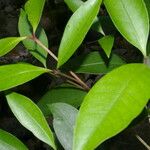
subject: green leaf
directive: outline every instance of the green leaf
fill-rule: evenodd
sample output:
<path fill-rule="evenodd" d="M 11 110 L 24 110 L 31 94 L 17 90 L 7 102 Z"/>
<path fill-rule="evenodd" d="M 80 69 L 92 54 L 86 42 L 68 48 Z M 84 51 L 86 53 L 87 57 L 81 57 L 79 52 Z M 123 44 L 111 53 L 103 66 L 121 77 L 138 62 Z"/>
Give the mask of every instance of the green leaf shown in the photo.
<path fill-rule="evenodd" d="M 99 43 L 105 52 L 108 58 L 110 57 L 111 51 L 113 47 L 114 41 L 114 37 L 110 35 L 106 36 L 105 36 L 98 40 Z"/>
<path fill-rule="evenodd" d="M 68 7 L 74 12 L 83 4 L 85 3 L 81 0 L 64 0 Z M 105 35 L 102 28 L 100 20 L 99 21 L 98 17 L 96 17 L 92 26 L 92 30 L 93 29 L 98 32 L 99 32 L 104 35 Z"/>
<path fill-rule="evenodd" d="M 117 134 L 127 127 L 133 119 L 139 115 L 142 111 L 147 102 L 150 97 L 150 68 L 143 64 L 129 64 L 118 68 L 109 73 L 97 82 L 87 95 L 84 100 L 83 104 L 81 106 L 77 120 L 75 129 L 74 140 L 74 145 L 73 150 L 90 150 L 96 148 L 100 144 L 109 138 Z"/>
<path fill-rule="evenodd" d="M 27 37 L 32 36 L 32 28 L 30 24 L 29 25 L 29 21 L 28 21 L 26 12 L 22 9 L 21 8 L 18 24 L 18 28 L 20 36 L 29 36 Z M 36 43 L 32 40 L 28 38 L 27 39 L 23 41 L 23 43 L 27 49 L 35 50 L 33 49 L 35 49 L 35 45 Z"/>
<path fill-rule="evenodd" d="M 38 107 L 28 98 L 22 95 L 15 93 L 11 93 L 6 96 L 9 106 L 14 114 L 15 116 L 22 125 L 29 130 L 38 138 L 42 141 L 46 143 L 55 149 L 57 148 L 55 146 L 53 134 L 48 125 L 44 116 Z"/>
<path fill-rule="evenodd" d="M 13 64 L 0 66 L 0 91 L 3 91 L 19 85 L 20 85 L 29 81 L 44 73 L 49 72 L 50 70 L 39 67 L 34 66 L 29 64 L 23 63 L 19 63 L 21 64 Z"/>
<path fill-rule="evenodd" d="M 67 24 L 66 28 L 65 29 L 64 33 L 59 49 L 58 58 L 58 62 L 57 67 L 59 67 L 65 63 L 73 54 L 82 42 L 87 33 L 91 26 L 99 10 L 100 5 L 102 0 L 88 0 L 74 13 Z"/>
<path fill-rule="evenodd" d="M 146 5 L 149 16 L 150 19 L 150 1 L 148 0 L 144 0 Z"/>
<path fill-rule="evenodd" d="M 19 140 L 14 136 L 11 134 L 5 131 L 0 129 L 0 150 L 28 150 L 26 146 Z"/>
<path fill-rule="evenodd" d="M 78 107 L 79 107 L 82 102 L 84 98 L 87 93 L 86 92 L 74 87 L 68 86 L 61 86 L 63 87 L 59 86 L 61 87 L 57 87 L 50 90 L 41 98 L 38 104 L 38 105 L 44 114 L 46 116 L 47 116 L 51 115 L 51 111 L 49 110 L 48 105 L 52 104 L 53 103 L 59 103 L 57 102 L 67 103 L 71 105 L 72 105 L 77 108 Z"/>
<path fill-rule="evenodd" d="M 149 22 L 148 13 L 145 5 L 143 1 L 144 0 L 133 0 L 135 1 L 129 0 L 119 0 L 121 1 L 115 0 L 104 0 L 104 3 L 110 16 L 112 19 L 115 25 L 121 34 L 132 44 L 136 47 L 142 52 L 145 57 L 146 55 L 146 48 L 149 31 Z"/>
<path fill-rule="evenodd" d="M 46 68 L 46 63 L 48 52 L 47 54 L 47 50 L 46 52 L 42 47 L 37 44 L 36 43 L 35 48 L 34 50 L 29 50 L 30 53 L 42 63 L 43 63 L 43 64 Z M 37 37 L 48 49 L 48 39 L 46 34 L 44 30 L 45 29 L 39 28 L 37 30 Z"/>
<path fill-rule="evenodd" d="M 38 45 L 32 40 L 28 38 L 29 39 L 24 40 L 23 43 L 24 45 L 34 57 L 40 61 L 45 67 L 46 65 L 46 61 L 47 55 L 48 53 Z M 32 36 L 32 31 L 31 26 L 28 21 L 26 12 L 22 9 L 21 10 L 21 11 L 19 19 L 18 27 L 20 35 L 21 36 Z M 48 47 L 48 41 L 45 31 L 40 26 L 37 30 L 36 35 L 43 44 L 47 47 Z"/>
<path fill-rule="evenodd" d="M 91 27 L 92 29 L 102 34 L 102 35 L 106 35 L 105 34 L 102 27 L 100 19 L 97 17 L 94 19 L 94 21 Z"/>
<path fill-rule="evenodd" d="M 28 16 L 28 18 L 33 28 L 33 32 L 35 33 L 41 18 L 45 3 L 45 0 L 28 0 L 25 5 L 25 10 Z"/>
<path fill-rule="evenodd" d="M 114 54 L 112 55 L 110 59 L 106 59 L 106 60 L 101 57 L 100 53 L 95 51 L 96 52 L 92 52 L 86 55 L 81 55 L 77 57 L 76 57 L 68 62 L 68 63 L 64 65 L 62 69 L 65 70 L 72 70 L 77 73 L 81 73 L 96 74 L 103 74 L 107 73 L 115 68 L 116 68 L 126 63 L 118 56 Z"/>
<path fill-rule="evenodd" d="M 26 37 L 10 37 L 6 38 L 0 39 L 0 57 L 6 54 L 12 50 L 19 42 L 26 39 Z"/>
<path fill-rule="evenodd" d="M 57 137 L 60 142 L 64 148 L 66 150 L 70 150 L 72 149 L 73 141 L 73 135 L 74 127 L 78 111 L 77 109 L 67 104 L 63 103 L 54 103 L 56 104 L 49 105 L 49 107 L 52 112 L 54 120 L 53 121 L 53 126 Z"/>
<path fill-rule="evenodd" d="M 64 0 L 64 1 L 70 9 L 74 12 L 83 4 L 85 3 L 81 0 Z"/>

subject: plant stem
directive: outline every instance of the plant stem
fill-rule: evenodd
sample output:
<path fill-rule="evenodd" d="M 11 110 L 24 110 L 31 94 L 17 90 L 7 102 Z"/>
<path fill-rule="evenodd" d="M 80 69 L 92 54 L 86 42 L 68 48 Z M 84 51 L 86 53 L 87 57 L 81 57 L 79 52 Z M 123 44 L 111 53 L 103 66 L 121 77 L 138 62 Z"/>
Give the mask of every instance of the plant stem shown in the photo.
<path fill-rule="evenodd" d="M 149 56 L 145 56 L 147 57 L 144 57 L 143 63 L 149 66 L 150 68 L 150 60 Z"/>
<path fill-rule="evenodd" d="M 75 82 L 79 84 L 78 86 L 80 86 L 80 89 L 82 87 L 82 89 L 85 89 L 86 91 L 89 91 L 91 89 L 74 73 L 71 70 L 70 73 L 73 77 L 70 76 L 59 71 L 59 70 L 53 70 L 53 74 L 62 76 L 70 80 L 74 81 Z M 70 83 L 72 83 L 71 81 Z M 81 85 L 81 86 L 80 85 Z"/>
<path fill-rule="evenodd" d="M 91 89 L 77 76 L 74 72 L 70 71 L 70 74 L 75 78 L 77 82 L 81 85 L 88 91 Z"/>
<path fill-rule="evenodd" d="M 78 88 L 79 87 L 83 89 L 83 88 L 87 91 L 91 90 L 90 89 L 76 74 L 71 71 L 70 70 L 70 74 L 73 76 L 70 76 L 61 72 L 58 70 L 52 70 L 54 71 L 50 74 L 57 75 L 59 75 L 64 77 L 70 80 L 75 81 L 73 82 L 70 81 L 70 83 L 74 84 L 74 86 L 76 84 L 76 87 L 77 85 L 76 83 L 77 83 L 78 83 Z M 58 58 L 54 55 L 52 51 L 47 48 L 35 35 L 34 33 L 31 37 L 28 37 L 34 41 L 46 51 L 47 51 L 50 56 L 52 56 L 58 63 Z M 77 82 L 75 83 L 74 82 L 75 82 Z"/>
<path fill-rule="evenodd" d="M 33 39 L 36 43 L 49 53 L 49 55 L 53 57 L 57 62 L 58 60 L 58 58 L 52 53 L 53 52 L 49 50 L 39 39 L 34 36 Z"/>
<path fill-rule="evenodd" d="M 83 87 L 78 84 L 75 83 L 69 80 L 67 80 L 67 82 L 83 90 L 85 90 Z"/>
<path fill-rule="evenodd" d="M 150 150 L 150 147 L 140 136 L 136 135 L 136 138 L 149 150 Z"/>

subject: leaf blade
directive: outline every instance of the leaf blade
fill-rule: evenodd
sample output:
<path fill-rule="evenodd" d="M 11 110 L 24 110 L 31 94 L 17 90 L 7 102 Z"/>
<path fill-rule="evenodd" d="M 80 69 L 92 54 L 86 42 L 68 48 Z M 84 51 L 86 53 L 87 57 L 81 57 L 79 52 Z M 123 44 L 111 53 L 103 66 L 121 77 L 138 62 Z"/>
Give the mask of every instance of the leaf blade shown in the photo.
<path fill-rule="evenodd" d="M 16 64 L 6 65 L 0 66 L 0 91 L 3 91 L 14 87 L 29 81 L 44 73 L 46 73 L 50 71 L 47 69 L 43 69 L 45 68 L 37 67 L 29 64 L 23 63 L 19 63 L 21 64 Z"/>
<path fill-rule="evenodd" d="M 74 12 L 84 3 L 82 0 L 64 0 L 64 1 L 70 9 Z"/>
<path fill-rule="evenodd" d="M 91 1 L 89 0 L 83 4 L 72 16 L 66 26 L 63 37 L 61 41 L 60 48 L 59 46 L 58 58 L 58 62 L 57 67 L 59 67 L 65 63 L 73 54 L 82 42 L 84 38 L 91 26 L 98 12 L 101 2 L 101 0 L 95 0 Z"/>
<path fill-rule="evenodd" d="M 56 104 L 52 104 L 48 106 L 51 111 L 52 111 L 53 117 L 54 118 L 53 121 L 53 125 L 55 132 L 57 136 L 57 137 L 64 148 L 66 150 L 70 150 L 72 149 L 73 139 L 73 133 L 75 122 L 77 116 L 78 110 L 70 105 L 63 103 L 54 103 Z"/>
<path fill-rule="evenodd" d="M 54 138 L 52 132 L 49 127 L 46 121 L 46 120 L 43 115 L 39 108 L 28 98 L 20 94 L 15 93 L 11 93 L 6 96 L 9 106 L 16 117 L 23 126 L 29 130 L 38 138 L 42 141 L 46 143 L 55 149 L 56 149 L 54 142 Z M 32 110 L 31 108 L 32 106 Z"/>
<path fill-rule="evenodd" d="M 38 105 L 46 117 L 47 116 L 51 115 L 51 113 L 49 109 L 48 105 L 51 105 L 53 103 L 57 103 L 61 102 L 62 103 L 66 103 L 71 105 L 77 108 L 78 107 L 79 107 L 82 102 L 84 98 L 87 93 L 84 91 L 80 90 L 80 89 L 68 86 L 59 86 L 61 87 L 57 87 L 50 90 L 42 97 L 38 103 Z M 71 98 L 70 96 L 71 94 Z"/>
<path fill-rule="evenodd" d="M 113 47 L 114 41 L 114 37 L 110 35 L 106 36 L 104 36 L 104 37 L 98 40 L 98 42 L 101 46 L 109 59 L 111 52 L 111 51 Z"/>
<path fill-rule="evenodd" d="M 29 39 L 24 40 L 23 43 L 24 45 L 34 57 L 40 61 L 45 67 L 46 65 L 46 61 L 48 53 L 36 43 L 32 40 L 28 38 Z M 28 21 L 26 12 L 22 9 L 21 10 L 19 20 L 18 27 L 20 36 L 26 36 L 30 37 L 30 36 L 32 37 L 33 36 L 31 24 L 30 26 L 29 22 L 30 21 Z M 36 33 L 37 39 L 38 37 L 40 41 L 47 47 L 48 47 L 48 39 L 44 30 L 44 29 L 39 26 Z"/>
<path fill-rule="evenodd" d="M 45 3 L 45 0 L 28 0 L 25 5 L 25 10 L 28 16 L 28 18 L 33 28 L 33 32 L 35 33 L 41 18 Z"/>
<path fill-rule="evenodd" d="M 146 66 L 142 64 L 128 64 L 130 65 L 125 65 L 114 70 L 105 76 L 99 81 L 95 85 L 85 98 L 78 115 L 75 129 L 74 144 L 74 150 L 88 150 L 96 148 L 100 144 L 107 139 L 115 135 L 121 131 L 128 126 L 131 121 L 140 113 L 146 104 L 150 96 L 149 89 L 150 80 L 149 77 L 150 73 L 150 69 Z M 134 110 L 133 108 L 134 105 Z"/>
<path fill-rule="evenodd" d="M 148 0 L 144 0 L 144 1 L 146 5 L 149 16 L 149 20 L 150 18 L 150 1 Z"/>
<path fill-rule="evenodd" d="M 12 50 L 17 44 L 23 40 L 27 39 L 25 38 L 27 37 L 10 37 L 6 38 L 0 39 L 0 57 L 6 54 Z"/>
<path fill-rule="evenodd" d="M 70 70 L 72 70 L 77 73 L 81 73 L 96 74 L 105 74 L 112 70 L 114 70 L 113 69 L 125 64 L 125 61 L 124 61 L 118 56 L 114 54 L 109 58 L 111 59 L 104 60 L 101 56 L 99 52 L 95 51 L 96 52 L 92 52 L 86 55 L 81 55 L 72 59 L 72 60 L 63 66 L 62 70 L 66 70 L 66 68 Z"/>
<path fill-rule="evenodd" d="M 149 30 L 149 22 L 148 13 L 145 5 L 143 1 L 144 0 L 136 0 L 133 2 L 132 0 L 128 0 L 124 1 L 123 0 L 119 1 L 115 0 L 105 0 L 104 3 L 109 14 L 112 19 L 112 20 L 117 28 L 124 37 L 132 44 L 136 47 L 142 52 L 145 57 L 146 55 L 146 46 L 148 38 Z"/>
<path fill-rule="evenodd" d="M 70 9 L 74 12 L 83 4 L 85 3 L 81 0 L 65 0 L 65 2 Z M 92 26 L 92 30 L 93 29 L 98 32 L 99 32 L 103 35 L 105 35 L 105 34 L 102 28 L 100 20 L 99 21 L 98 17 L 96 17 Z"/>
<path fill-rule="evenodd" d="M 21 141 L 11 134 L 1 129 L 0 130 L 0 149 L 3 150 L 29 150 L 27 148 Z"/>

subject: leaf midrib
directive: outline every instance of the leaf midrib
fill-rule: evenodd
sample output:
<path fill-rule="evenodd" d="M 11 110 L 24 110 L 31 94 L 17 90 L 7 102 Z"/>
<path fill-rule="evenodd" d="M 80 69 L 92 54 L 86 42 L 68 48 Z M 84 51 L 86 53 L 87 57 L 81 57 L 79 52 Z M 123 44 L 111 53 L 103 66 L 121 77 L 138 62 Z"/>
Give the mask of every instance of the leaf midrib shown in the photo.
<path fill-rule="evenodd" d="M 0 82 L 4 80 L 8 79 L 12 77 L 15 77 L 19 75 L 27 73 L 40 72 L 42 73 L 42 70 L 35 70 L 37 71 L 33 70 L 31 71 L 25 70 L 27 71 L 23 71 L 14 75 L 13 74 L 0 79 Z M 44 74 L 44 69 L 43 72 Z M 46 71 L 45 70 L 45 72 L 46 72 Z"/>
<path fill-rule="evenodd" d="M 121 97 L 122 94 L 123 94 L 123 91 L 126 89 L 131 81 L 131 82 L 133 77 L 132 77 L 128 80 L 128 82 L 126 82 L 126 84 L 122 87 L 121 92 L 115 97 L 115 99 L 112 105 L 109 107 L 109 109 L 106 110 L 110 110 L 106 112 L 105 115 L 103 114 L 103 116 L 98 126 L 97 126 L 97 128 L 95 128 L 95 130 L 92 131 L 92 137 L 96 131 L 97 132 L 101 125 L 101 124 L 103 122 L 103 120 L 105 120 L 105 118 L 107 118 L 107 116 L 109 116 L 110 113 L 111 113 L 111 108 L 113 108 L 119 102 L 117 101 L 119 99 L 119 97 Z M 104 117 L 105 116 L 105 117 Z"/>
<path fill-rule="evenodd" d="M 141 43 L 140 38 L 138 33 L 140 32 L 137 32 L 133 22 L 125 6 L 125 5 L 122 0 L 119 1 L 121 2 L 124 9 L 130 21 L 130 22 L 133 27 L 134 31 L 135 32 L 137 36 L 134 37 L 137 39 L 137 40 L 142 51 L 144 49 L 141 47 Z"/>
<path fill-rule="evenodd" d="M 39 125 L 38 121 L 36 121 L 32 116 L 32 115 L 30 115 L 30 113 L 28 111 L 26 111 L 26 109 L 24 109 L 24 107 L 22 107 L 22 105 L 19 105 L 19 103 L 17 103 L 18 105 L 20 106 L 19 108 L 22 108 L 22 111 L 24 111 L 31 118 L 31 120 L 33 120 L 33 122 L 35 122 L 35 124 L 37 124 L 37 125 L 42 131 L 46 135 L 47 138 L 50 139 L 48 141 L 50 140 L 50 141 L 52 140 L 51 138 L 53 137 L 49 137 L 49 135 L 47 133 L 43 128 Z M 54 145 L 50 142 L 50 143 L 47 143 L 47 141 L 43 141 L 46 142 L 47 144 Z M 17 113 L 15 113 L 16 114 L 17 118 L 20 118 L 20 117 L 18 117 Z M 34 134 L 34 132 L 33 131 L 31 131 L 33 134 L 36 135 L 36 134 Z M 22 123 L 24 127 L 24 124 Z M 29 128 L 27 127 L 27 129 Z M 20 119 L 19 119 L 20 120 Z M 42 120 L 43 120 L 43 119 Z M 22 121 L 21 121 L 22 122 Z M 47 122 L 46 122 L 47 123 Z M 50 135 L 51 136 L 51 135 Z M 43 139 L 42 139 L 43 140 Z M 51 144 L 50 143 L 51 143 Z"/>
<path fill-rule="evenodd" d="M 77 24 L 78 28 L 76 28 L 78 32 L 79 28 L 81 32 L 82 30 L 82 33 L 83 35 L 84 33 L 84 37 L 82 37 L 80 41 L 79 41 L 78 40 L 78 36 L 75 36 L 73 41 L 72 39 L 70 44 L 70 41 L 68 44 L 70 45 L 67 45 L 67 47 L 71 47 L 72 44 L 74 48 L 75 47 L 79 47 L 77 46 L 74 46 L 74 41 L 77 41 L 78 41 L 77 43 L 79 44 L 77 45 L 79 45 L 83 42 L 82 41 L 84 38 L 87 33 L 89 28 L 90 28 L 95 18 L 94 16 L 94 18 L 88 13 L 82 18 L 82 20 L 86 18 L 88 21 L 85 22 L 84 22 L 81 27 L 81 23 L 83 21 L 81 21 Z M 62 55 L 62 52 L 65 54 L 61 56 L 63 56 L 61 61 L 65 60 L 64 59 L 65 56 L 66 58 L 67 51 L 60 51 L 62 50 L 62 47 L 60 47 L 61 49 L 59 50 Z M 86 27 L 84 26 L 87 26 L 87 22 L 88 22 L 90 21 L 88 20 L 92 20 L 92 17 L 93 19 L 93 21 L 88 24 L 89 25 L 87 30 L 83 29 Z M 83 10 L 87 4 L 88 3 L 83 3 L 82 5 L 77 11 L 80 12 L 78 10 L 82 8 L 81 7 L 82 7 Z M 76 49 L 74 49 L 74 51 L 70 52 L 72 56 L 72 54 L 73 54 Z M 71 22 L 68 22 L 69 24 L 72 23 L 72 19 Z M 74 14 L 77 16 L 76 14 L 78 13 Z M 85 32 L 83 32 L 83 31 L 87 31 Z M 93 7 L 95 6 L 90 6 Z M 68 28 L 70 28 L 69 26 Z M 89 12 L 89 9 L 88 10 Z"/>
<path fill-rule="evenodd" d="M 18 39 L 20 38 L 16 39 L 11 42 L 9 42 L 9 44 L 4 47 L 0 52 L 1 55 L 3 55 L 3 53 L 7 53 L 4 51 L 8 51 L 6 52 L 10 51 L 6 49 L 8 48 L 10 49 L 10 48 L 13 44 L 14 46 L 16 42 L 16 44 L 22 40 L 23 39 Z"/>

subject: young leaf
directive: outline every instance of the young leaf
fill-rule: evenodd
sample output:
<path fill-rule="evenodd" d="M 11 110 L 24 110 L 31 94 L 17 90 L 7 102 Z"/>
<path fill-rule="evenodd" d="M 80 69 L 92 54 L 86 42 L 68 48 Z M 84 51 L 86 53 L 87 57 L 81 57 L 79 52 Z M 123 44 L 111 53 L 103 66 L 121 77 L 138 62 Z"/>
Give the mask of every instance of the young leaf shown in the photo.
<path fill-rule="evenodd" d="M 28 18 L 33 28 L 33 32 L 35 33 L 41 18 L 45 3 L 45 0 L 28 0 L 25 5 L 25 10 L 28 16 Z"/>
<path fill-rule="evenodd" d="M 83 4 L 85 3 L 81 0 L 64 0 L 68 7 L 74 12 Z M 100 20 L 99 21 L 98 17 L 96 17 L 93 23 L 92 28 L 93 29 L 98 32 L 99 32 L 104 35 L 105 35 L 105 34 L 102 28 Z"/>
<path fill-rule="evenodd" d="M 114 37 L 109 35 L 108 36 L 104 36 L 104 37 L 98 40 L 99 43 L 105 52 L 108 58 L 110 57 L 111 52 L 114 42 Z"/>
<path fill-rule="evenodd" d="M 50 70 L 39 67 L 34 66 L 29 64 L 23 63 L 19 63 L 21 64 L 13 64 L 0 66 L 0 91 L 3 91 L 19 85 L 29 81 L 44 73 L 49 72 Z"/>
<path fill-rule="evenodd" d="M 11 93 L 6 96 L 9 106 L 14 114 L 15 116 L 22 125 L 29 130 L 38 138 L 42 141 L 46 143 L 55 149 L 57 148 L 55 146 L 53 134 L 49 127 L 47 122 L 39 108 L 28 98 L 22 95 L 15 93 Z"/>
<path fill-rule="evenodd" d="M 0 57 L 6 54 L 12 50 L 19 42 L 26 39 L 26 37 L 10 37 L 6 38 L 0 39 Z"/>
<path fill-rule="evenodd" d="M 49 105 L 48 106 L 52 112 L 54 120 L 53 121 L 53 126 L 57 137 L 60 142 L 64 148 L 66 150 L 70 150 L 72 149 L 73 141 L 73 135 L 74 127 L 78 111 L 78 110 L 70 105 L 63 103 L 57 103 Z"/>
<path fill-rule="evenodd" d="M 74 143 L 73 150 L 90 150 L 96 148 L 100 144 L 109 138 L 117 134 L 128 126 L 132 120 L 140 114 L 147 102 L 150 97 L 150 68 L 143 64 L 129 64 L 118 68 L 109 73 L 101 79 L 95 85 L 87 95 L 84 100 L 81 106 L 77 119 L 74 136 Z"/>
<path fill-rule="evenodd" d="M 115 68 L 116 68 L 126 63 L 118 56 L 114 54 L 112 55 L 110 59 L 108 59 L 104 60 L 101 56 L 99 52 L 92 52 L 86 55 L 81 55 L 71 60 L 66 64 L 64 66 L 62 69 L 66 70 L 67 69 L 72 70 L 77 73 L 81 73 L 96 74 L 103 74 L 107 73 Z"/>
<path fill-rule="evenodd" d="M 5 131 L 0 129 L 0 150 L 29 150 L 27 148 L 21 141 L 11 134 Z"/>
<path fill-rule="evenodd" d="M 27 39 L 23 41 L 24 46 L 28 49 L 31 54 L 36 58 L 45 66 L 46 66 L 46 61 L 47 55 L 48 53 L 34 42 L 34 41 L 30 39 Z M 21 10 L 19 20 L 18 27 L 20 35 L 21 36 L 32 36 L 32 31 L 31 26 L 27 18 L 27 16 L 26 12 L 22 9 Z M 45 31 L 40 26 L 37 30 L 36 35 L 43 44 L 47 47 L 48 47 L 48 41 Z"/>
<path fill-rule="evenodd" d="M 49 116 L 51 113 L 51 112 L 48 107 L 48 105 L 52 104 L 53 103 L 59 103 L 57 102 L 67 103 L 74 106 L 75 107 L 79 107 L 81 104 L 84 98 L 87 93 L 86 92 L 74 87 L 68 86 L 59 86 L 61 87 L 57 87 L 48 91 L 40 100 L 38 104 L 38 105 L 44 114 L 45 116 Z"/>
<path fill-rule="evenodd" d="M 84 38 L 91 26 L 99 10 L 100 5 L 102 0 L 88 0 L 74 13 L 67 24 L 67 25 L 65 29 L 63 37 L 59 48 L 58 59 L 58 63 L 57 67 L 59 67 L 65 63 L 73 54 L 82 42 Z"/>
<path fill-rule="evenodd" d="M 143 0 L 133 0 L 135 1 L 129 0 L 119 0 L 121 1 L 115 0 L 104 0 L 104 3 L 110 16 L 112 19 L 115 25 L 122 35 L 132 44 L 136 47 L 142 52 L 145 57 L 146 55 L 146 47 L 149 31 L 149 20 L 147 10 Z"/>

